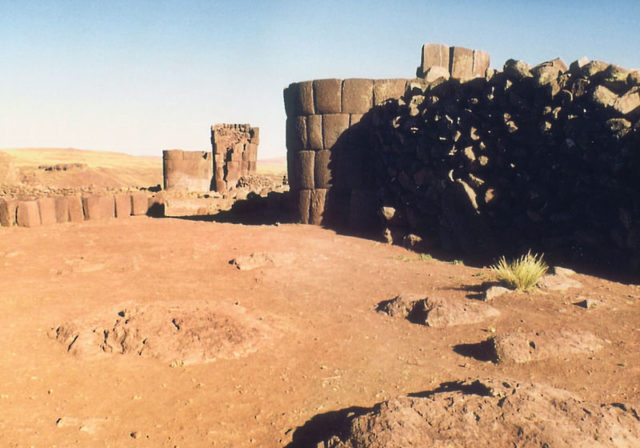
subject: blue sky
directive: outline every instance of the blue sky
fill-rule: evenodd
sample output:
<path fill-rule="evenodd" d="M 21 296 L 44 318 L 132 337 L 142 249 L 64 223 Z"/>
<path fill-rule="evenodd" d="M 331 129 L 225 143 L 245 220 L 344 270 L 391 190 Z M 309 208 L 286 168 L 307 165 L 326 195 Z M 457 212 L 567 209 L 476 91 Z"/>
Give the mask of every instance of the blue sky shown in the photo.
<path fill-rule="evenodd" d="M 162 149 L 179 148 L 190 150 L 209 149 L 209 125 L 224 122 L 250 123 L 261 128 L 260 159 L 285 155 L 283 90 L 290 82 L 329 77 L 405 78 L 414 76 L 423 43 L 430 42 L 481 49 L 490 53 L 492 66 L 500 69 L 507 58 L 521 59 L 533 65 L 560 56 L 568 63 L 583 56 L 603 60 L 631 68 L 640 68 L 640 1 L 539 0 L 533 1 L 379 1 L 289 0 L 183 1 L 60 1 L 0 0 L 0 147 L 66 147 L 127 152 L 138 155 L 161 155 Z"/>

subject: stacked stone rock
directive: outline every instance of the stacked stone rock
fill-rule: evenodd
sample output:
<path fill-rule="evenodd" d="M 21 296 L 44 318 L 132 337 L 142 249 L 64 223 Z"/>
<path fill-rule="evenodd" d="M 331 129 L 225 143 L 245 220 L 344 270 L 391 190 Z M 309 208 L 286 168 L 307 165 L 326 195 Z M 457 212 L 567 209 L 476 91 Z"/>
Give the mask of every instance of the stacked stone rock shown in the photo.
<path fill-rule="evenodd" d="M 291 84 L 285 91 L 290 176 L 298 204 L 299 217 L 302 222 L 325 223 L 329 211 L 338 216 L 336 222 L 360 228 L 367 224 L 380 223 L 388 238 L 397 240 L 411 233 L 461 254 L 481 253 L 486 256 L 521 253 L 529 248 L 574 261 L 640 270 L 640 86 L 640 72 L 597 61 L 579 60 L 567 67 L 559 58 L 533 67 L 521 61 L 508 60 L 501 71 L 479 68 L 488 57 L 484 53 L 429 45 L 423 46 L 423 64 L 417 69 L 422 79 L 406 81 L 406 93 L 393 93 L 388 101 L 372 100 L 375 105 L 367 114 L 345 118 L 345 92 L 351 90 L 346 81 L 326 80 Z M 333 109 L 327 110 L 325 95 L 333 97 Z M 356 81 L 374 87 L 383 81 Z M 334 87 L 331 96 L 324 93 L 332 82 Z M 466 66 L 464 75 L 455 68 Z M 465 62 L 455 61 L 465 53 Z"/>
<path fill-rule="evenodd" d="M 150 199 L 146 192 L 134 192 L 109 195 L 43 197 L 35 199 L 23 200 L 8 198 L 0 198 L 0 226 L 8 226 L 37 227 L 37 226 L 68 222 L 81 222 L 85 220 L 100 220 L 110 218 L 121 218 L 148 214 Z"/>
<path fill-rule="evenodd" d="M 163 150 L 163 170 L 164 190 L 170 190 L 207 191 L 211 189 L 213 173 L 213 167 L 211 153 L 204 151 L 186 151 L 175 149 L 173 150 Z"/>
<path fill-rule="evenodd" d="M 231 187 L 235 187 L 238 180 L 242 177 L 256 172 L 257 162 L 257 155 L 259 140 L 259 128 L 252 127 L 248 124 L 218 124 L 211 127 L 211 139 L 213 150 L 213 181 L 212 185 L 216 191 L 225 191 Z"/>
<path fill-rule="evenodd" d="M 385 191 L 379 203 L 391 235 L 399 227 L 436 240 L 447 248 L 464 252 L 522 250 L 529 247 L 589 262 L 605 262 L 618 265 L 640 264 L 640 79 L 640 73 L 599 61 L 579 60 L 568 66 L 557 59 L 532 67 L 522 61 L 508 60 L 501 71 L 466 82 L 440 78 L 421 88 L 414 88 L 401 99 L 373 112 L 372 122 L 379 124 L 369 131 L 376 137 L 373 154 L 377 167 L 377 183 Z"/>
<path fill-rule="evenodd" d="M 371 122 L 367 114 L 372 108 L 384 105 L 388 100 L 401 97 L 407 89 L 416 85 L 422 86 L 433 77 L 453 73 L 458 77 L 466 79 L 485 75 L 489 62 L 488 54 L 480 51 L 427 43 L 423 48 L 421 65 L 417 71 L 425 79 L 324 79 L 290 84 L 284 91 L 285 106 L 287 117 L 287 136 L 288 178 L 299 220 L 303 223 L 346 225 L 361 227 L 371 222 L 370 216 L 376 209 L 376 180 L 373 167 Z"/>

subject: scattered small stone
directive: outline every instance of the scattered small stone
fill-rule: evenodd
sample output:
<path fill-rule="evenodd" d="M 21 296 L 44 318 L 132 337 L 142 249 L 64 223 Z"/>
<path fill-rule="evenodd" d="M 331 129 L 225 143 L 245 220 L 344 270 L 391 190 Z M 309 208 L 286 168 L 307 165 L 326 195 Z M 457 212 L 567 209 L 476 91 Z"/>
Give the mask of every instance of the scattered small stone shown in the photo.
<path fill-rule="evenodd" d="M 136 431 L 134 431 L 130 433 L 130 437 L 134 439 L 137 439 L 139 437 L 139 433 Z"/>
<path fill-rule="evenodd" d="M 575 305 L 582 307 L 586 309 L 592 309 L 597 307 L 601 305 L 602 303 L 601 301 L 594 299 L 588 298 L 577 302 L 575 302 Z"/>
<path fill-rule="evenodd" d="M 490 301 L 497 297 L 498 297 L 507 293 L 511 292 L 511 290 L 507 288 L 499 286 L 493 286 L 489 288 L 485 291 L 485 292 L 483 300 L 486 301 Z"/>

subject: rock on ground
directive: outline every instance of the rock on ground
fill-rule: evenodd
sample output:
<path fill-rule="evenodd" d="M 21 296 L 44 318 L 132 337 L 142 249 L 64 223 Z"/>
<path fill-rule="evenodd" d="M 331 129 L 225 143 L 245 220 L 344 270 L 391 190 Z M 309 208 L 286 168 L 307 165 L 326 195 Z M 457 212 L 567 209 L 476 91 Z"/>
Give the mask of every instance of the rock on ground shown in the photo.
<path fill-rule="evenodd" d="M 570 392 L 539 384 L 521 383 L 511 380 L 489 378 L 442 384 L 437 390 L 394 399 L 378 404 L 370 412 L 351 418 L 344 433 L 329 436 L 323 446 L 330 448 L 404 448 L 413 446 L 446 448 L 481 447 L 552 447 L 556 448 L 591 447 L 640 447 L 640 408 L 636 405 L 591 403 L 582 400 Z"/>

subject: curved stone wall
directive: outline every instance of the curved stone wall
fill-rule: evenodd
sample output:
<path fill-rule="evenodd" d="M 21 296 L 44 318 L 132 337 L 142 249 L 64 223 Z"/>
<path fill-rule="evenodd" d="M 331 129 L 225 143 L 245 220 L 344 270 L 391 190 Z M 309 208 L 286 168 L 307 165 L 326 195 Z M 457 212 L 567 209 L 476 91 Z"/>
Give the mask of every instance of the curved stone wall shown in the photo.
<path fill-rule="evenodd" d="M 640 84 L 640 72 L 597 61 L 578 60 L 567 67 L 559 58 L 532 67 L 522 61 L 508 60 L 501 71 L 488 69 L 482 77 L 453 77 L 450 70 L 454 65 L 439 52 L 436 59 L 441 65 L 419 69 L 424 78 L 405 81 L 405 91 L 382 103 L 372 99 L 372 108 L 362 115 L 363 108 L 345 118 L 345 82 L 325 80 L 292 84 L 285 90 L 289 167 L 301 222 L 334 225 L 347 225 L 354 229 L 377 228 L 390 240 L 399 241 L 411 234 L 419 235 L 425 244 L 440 246 L 460 254 L 484 254 L 521 253 L 529 248 L 572 261 L 640 271 Z M 431 48 L 425 45 L 423 60 L 429 61 Z M 325 93 L 327 84 L 333 85 L 331 95 Z M 375 86 L 378 81 L 358 82 Z M 321 134 L 323 147 L 316 146 Z"/>

